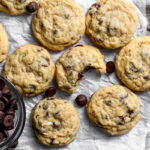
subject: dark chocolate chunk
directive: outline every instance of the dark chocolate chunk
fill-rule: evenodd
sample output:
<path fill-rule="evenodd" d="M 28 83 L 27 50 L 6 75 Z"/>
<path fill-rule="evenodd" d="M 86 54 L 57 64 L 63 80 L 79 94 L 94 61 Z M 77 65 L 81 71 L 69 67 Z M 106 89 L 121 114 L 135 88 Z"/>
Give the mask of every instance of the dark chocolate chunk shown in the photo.
<path fill-rule="evenodd" d="M 56 94 L 56 89 L 53 87 L 51 87 L 47 89 L 45 93 L 45 97 L 50 97 Z"/>
<path fill-rule="evenodd" d="M 79 106 L 83 106 L 87 104 L 87 97 L 84 95 L 78 95 L 75 100 L 76 102 Z"/>
<path fill-rule="evenodd" d="M 107 61 L 106 68 L 107 73 L 113 73 L 115 70 L 115 65 L 113 61 L 109 61 L 108 63 Z"/>
<path fill-rule="evenodd" d="M 32 13 L 36 11 L 37 9 L 38 11 L 38 3 L 34 2 L 30 2 L 27 6 L 26 8 L 28 12 Z"/>
<path fill-rule="evenodd" d="M 4 126 L 10 129 L 10 127 L 12 127 L 14 126 L 14 120 L 13 122 L 14 117 L 11 115 L 7 115 L 4 117 L 3 124 Z M 12 129 L 12 128 L 11 128 L 11 129 Z"/>
<path fill-rule="evenodd" d="M 106 103 L 109 107 L 110 106 L 112 102 L 110 101 L 112 100 L 107 100 Z"/>

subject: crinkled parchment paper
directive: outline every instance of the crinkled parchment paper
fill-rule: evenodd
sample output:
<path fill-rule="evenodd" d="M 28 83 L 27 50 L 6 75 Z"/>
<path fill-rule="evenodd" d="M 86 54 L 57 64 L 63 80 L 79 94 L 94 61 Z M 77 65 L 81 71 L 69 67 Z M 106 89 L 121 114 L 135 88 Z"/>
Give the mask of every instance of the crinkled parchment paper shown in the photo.
<path fill-rule="evenodd" d="M 111 136 L 106 134 L 90 123 L 86 114 L 85 108 L 79 108 L 74 102 L 75 97 L 79 94 L 85 94 L 89 98 L 98 89 L 103 86 L 115 84 L 120 84 L 119 80 L 116 77 L 115 73 L 108 75 L 101 75 L 94 71 L 90 71 L 85 74 L 84 80 L 82 80 L 77 90 L 74 94 L 70 95 L 62 91 L 57 88 L 57 92 L 56 96 L 67 100 L 71 102 L 76 108 L 79 113 L 81 122 L 81 127 L 76 140 L 69 145 L 65 147 L 57 148 L 50 148 L 53 150 L 114 150 L 144 150 L 146 146 L 146 138 L 150 129 L 150 92 L 146 92 L 136 93 L 139 97 L 141 101 L 141 119 L 139 123 L 128 133 L 124 135 L 118 136 Z M 33 36 L 31 26 L 32 15 L 28 14 L 17 16 L 11 16 L 0 12 L 0 23 L 2 23 L 8 34 L 9 42 L 9 56 L 17 48 L 20 46 L 28 43 L 37 44 L 39 45 Z M 51 149 L 44 146 L 37 141 L 32 131 L 30 120 L 30 116 L 32 109 L 35 105 L 35 104 L 41 100 L 43 95 L 31 98 L 23 98 L 26 106 L 26 115 L 27 115 L 25 127 L 23 132 L 19 140 L 19 146 L 15 149 L 32 150 L 40 150 Z M 146 4 L 146 0 L 128 0 L 135 4 L 138 10 L 139 16 L 139 24 L 135 36 L 146 35 L 146 30 L 147 24 L 145 10 Z M 86 13 L 88 9 L 96 0 L 74 0 L 81 5 Z M 105 57 L 105 61 L 114 60 L 117 51 L 101 50 Z M 55 61 L 59 58 L 64 51 L 56 53 L 50 51 L 50 53 Z M 78 43 L 84 43 L 93 45 L 85 34 L 84 37 Z M 57 87 L 55 78 L 51 86 Z M 1 71 L 5 62 L 0 64 Z"/>

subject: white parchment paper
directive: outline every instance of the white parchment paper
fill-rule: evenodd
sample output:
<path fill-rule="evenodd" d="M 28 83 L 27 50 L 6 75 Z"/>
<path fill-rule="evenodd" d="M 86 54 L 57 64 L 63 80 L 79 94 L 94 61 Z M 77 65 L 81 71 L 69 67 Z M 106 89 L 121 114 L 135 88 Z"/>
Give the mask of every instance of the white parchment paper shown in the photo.
<path fill-rule="evenodd" d="M 81 125 L 80 130 L 75 141 L 65 147 L 57 148 L 48 148 L 39 143 L 36 139 L 32 131 L 30 120 L 30 116 L 32 109 L 35 105 L 37 103 L 42 99 L 42 94 L 36 97 L 32 98 L 23 98 L 26 106 L 26 122 L 24 130 L 19 140 L 19 146 L 15 149 L 30 150 L 43 150 L 47 149 L 58 150 L 142 150 L 147 149 L 145 144 L 146 142 L 146 137 L 150 136 L 150 133 L 148 134 L 150 130 L 150 92 L 144 92 L 136 93 L 139 97 L 141 101 L 141 119 L 139 123 L 128 133 L 124 135 L 118 136 L 111 136 L 106 134 L 96 127 L 90 123 L 86 114 L 85 107 L 81 108 L 77 106 L 74 102 L 74 100 L 78 94 L 85 94 L 89 98 L 98 89 L 103 86 L 115 84 L 121 84 L 114 73 L 109 75 L 101 75 L 95 71 L 91 71 L 86 73 L 77 90 L 74 94 L 70 95 L 62 91 L 57 88 L 57 92 L 56 96 L 67 100 L 71 102 L 76 108 L 80 115 Z M 0 12 L 0 23 L 2 23 L 8 35 L 9 41 L 9 55 L 14 51 L 20 46 L 30 43 L 39 45 L 33 36 L 31 26 L 32 15 L 28 14 L 21 15 L 17 16 L 11 16 Z M 146 4 L 146 0 L 127 0 L 133 2 L 136 6 L 138 10 L 139 16 L 139 24 L 135 36 L 145 35 L 146 31 L 147 23 L 145 11 Z M 96 2 L 96 0 L 74 0 L 81 5 L 86 13 L 88 9 L 92 4 Z M 106 62 L 114 59 L 117 51 L 101 50 L 105 57 Z M 59 58 L 64 51 L 58 53 L 50 52 L 50 53 L 55 61 Z M 85 34 L 84 37 L 78 43 L 84 43 L 93 45 Z M 58 87 L 55 79 L 54 79 L 50 86 Z M 0 70 L 2 70 L 5 61 L 0 64 Z"/>

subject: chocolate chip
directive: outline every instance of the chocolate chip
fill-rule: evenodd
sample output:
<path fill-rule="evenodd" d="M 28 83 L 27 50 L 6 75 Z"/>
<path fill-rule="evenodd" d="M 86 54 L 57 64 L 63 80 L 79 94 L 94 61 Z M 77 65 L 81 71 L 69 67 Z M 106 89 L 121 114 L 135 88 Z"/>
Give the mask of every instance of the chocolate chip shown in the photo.
<path fill-rule="evenodd" d="M 47 97 L 47 100 L 55 100 L 55 98 L 53 97 Z"/>
<path fill-rule="evenodd" d="M 41 52 L 43 50 L 41 49 L 37 49 L 37 52 Z"/>
<path fill-rule="evenodd" d="M 52 31 L 54 35 L 57 34 L 58 30 L 57 31 L 56 29 Z"/>
<path fill-rule="evenodd" d="M 3 133 L 5 138 L 8 138 L 9 136 L 9 132 L 5 129 L 4 128 Z"/>
<path fill-rule="evenodd" d="M 50 97 L 56 94 L 56 89 L 53 87 L 51 87 L 47 89 L 45 93 L 45 97 Z"/>
<path fill-rule="evenodd" d="M 1 101 L 0 102 L 0 111 L 1 111 L 5 108 L 5 104 Z"/>
<path fill-rule="evenodd" d="M 124 125 L 125 124 L 125 120 L 124 116 L 119 116 L 118 119 L 118 124 L 120 125 Z"/>
<path fill-rule="evenodd" d="M 107 32 L 110 33 L 111 28 L 109 23 L 107 26 Z"/>
<path fill-rule="evenodd" d="M 46 117 L 50 117 L 50 112 L 48 111 L 46 111 Z"/>
<path fill-rule="evenodd" d="M 98 19 L 98 23 L 100 26 L 103 22 L 104 21 L 100 19 L 99 21 Z"/>
<path fill-rule="evenodd" d="M 61 124 L 59 123 L 53 122 L 53 128 L 54 128 L 59 130 L 61 128 Z"/>
<path fill-rule="evenodd" d="M 36 11 L 37 9 L 38 11 L 38 4 L 35 2 L 30 2 L 27 6 L 26 8 L 28 12 L 32 13 Z"/>
<path fill-rule="evenodd" d="M 15 111 L 13 110 L 9 110 L 5 113 L 8 115 L 10 115 L 14 116 L 15 115 Z"/>
<path fill-rule="evenodd" d="M 131 115 L 135 112 L 133 110 L 128 110 L 129 115 Z"/>
<path fill-rule="evenodd" d="M 1 79 L 0 80 L 0 90 L 2 90 L 5 86 L 5 81 Z"/>
<path fill-rule="evenodd" d="M 69 19 L 70 15 L 69 14 L 65 14 L 65 18 L 68 19 Z"/>
<path fill-rule="evenodd" d="M 140 72 L 140 70 L 136 68 L 136 67 L 132 65 L 130 68 L 130 70 L 131 70 L 136 73 L 139 72 Z"/>
<path fill-rule="evenodd" d="M 11 147 L 12 148 L 14 148 L 18 146 L 18 140 L 14 143 L 13 144 Z"/>
<path fill-rule="evenodd" d="M 7 105 L 9 101 L 5 96 L 2 96 L 0 99 L 2 101 L 6 104 L 4 105 Z"/>
<path fill-rule="evenodd" d="M 50 64 L 50 60 L 47 56 L 45 59 L 48 63 L 49 64 Z"/>
<path fill-rule="evenodd" d="M 83 79 L 83 75 L 84 74 L 80 73 L 79 72 L 77 81 L 82 80 Z"/>
<path fill-rule="evenodd" d="M 78 45 L 75 46 L 77 47 L 83 47 L 83 45 L 82 44 L 78 44 Z"/>
<path fill-rule="evenodd" d="M 45 111 L 46 110 L 48 109 L 48 104 L 43 104 L 42 107 Z"/>
<path fill-rule="evenodd" d="M 115 70 L 115 65 L 113 61 L 109 61 L 108 63 L 107 61 L 106 68 L 107 73 L 113 73 Z"/>
<path fill-rule="evenodd" d="M 10 89 L 8 87 L 4 87 L 2 91 L 3 96 L 4 95 L 8 95 L 10 93 Z"/>
<path fill-rule="evenodd" d="M 101 6 L 102 5 L 98 4 L 94 3 L 96 4 L 91 5 L 97 9 L 101 7 Z"/>
<path fill-rule="evenodd" d="M 150 76 L 146 75 L 148 76 L 144 76 L 144 79 L 148 81 L 150 80 Z"/>
<path fill-rule="evenodd" d="M 79 106 L 83 106 L 87 104 L 87 97 L 84 95 L 78 95 L 75 100 L 76 102 Z"/>
<path fill-rule="evenodd" d="M 99 42 L 103 42 L 103 40 L 99 38 Z"/>
<path fill-rule="evenodd" d="M 0 111 L 0 120 L 1 120 L 5 117 L 5 113 L 2 111 Z"/>
<path fill-rule="evenodd" d="M 59 110 L 55 112 L 55 115 L 58 115 L 60 112 L 60 110 Z"/>
<path fill-rule="evenodd" d="M 106 103 L 109 107 L 112 103 L 111 100 L 107 100 Z"/>
<path fill-rule="evenodd" d="M 2 142 L 4 138 L 4 136 L 2 132 L 0 132 L 0 142 Z"/>
<path fill-rule="evenodd" d="M 128 91 L 125 96 L 121 96 L 120 99 L 124 99 L 128 97 Z"/>
<path fill-rule="evenodd" d="M 9 129 L 13 129 L 11 128 L 12 127 L 14 126 L 14 122 L 13 119 L 15 118 L 12 115 L 7 115 L 4 117 L 3 123 L 5 127 L 8 127 Z M 10 128 L 9 127 L 10 127 Z"/>

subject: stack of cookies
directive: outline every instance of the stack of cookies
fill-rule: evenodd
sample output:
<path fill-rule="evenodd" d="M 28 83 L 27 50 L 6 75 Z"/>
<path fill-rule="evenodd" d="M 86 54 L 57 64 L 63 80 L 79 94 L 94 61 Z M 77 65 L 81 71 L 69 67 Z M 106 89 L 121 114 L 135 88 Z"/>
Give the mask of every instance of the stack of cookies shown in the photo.
<path fill-rule="evenodd" d="M 55 75 L 59 89 L 71 94 L 75 92 L 86 71 L 90 69 L 94 69 L 103 74 L 114 72 L 116 64 L 116 72 L 118 77 L 128 88 L 120 85 L 115 85 L 103 87 L 94 93 L 86 106 L 88 115 L 91 122 L 103 130 L 112 135 L 119 135 L 127 132 L 136 125 L 140 118 L 140 103 L 138 97 L 130 90 L 137 91 L 145 91 L 150 89 L 150 37 L 147 36 L 132 38 L 136 30 L 138 23 L 138 15 L 135 6 L 125 0 L 99 0 L 90 7 L 85 17 L 84 11 L 79 4 L 71 0 L 33 0 L 0 0 L 0 10 L 11 15 L 17 15 L 27 12 L 35 12 L 32 22 L 32 29 L 35 37 L 44 47 L 29 44 L 19 48 L 7 58 L 3 71 L 3 75 L 9 79 L 17 88 L 23 96 L 30 97 L 35 96 L 47 90 L 46 94 L 46 98 L 38 103 L 33 110 L 31 120 L 34 132 L 39 141 L 47 146 L 63 146 L 68 144 L 74 140 L 80 127 L 80 122 L 79 115 L 72 104 L 65 100 L 58 98 L 50 97 L 55 94 L 55 89 L 49 89 L 48 88 Z M 85 32 L 90 39 L 95 45 L 108 49 L 115 50 L 120 48 L 115 64 L 112 62 L 105 63 L 104 58 L 99 49 L 93 46 L 84 44 L 80 44 L 66 50 L 62 56 L 60 57 L 55 66 L 53 59 L 45 48 L 57 52 L 62 50 L 76 43 L 81 39 Z M 0 59 L 1 63 L 5 59 L 8 52 L 8 40 L 5 32 L 0 24 Z M 82 106 L 88 102 L 83 95 L 76 99 L 77 103 Z"/>

